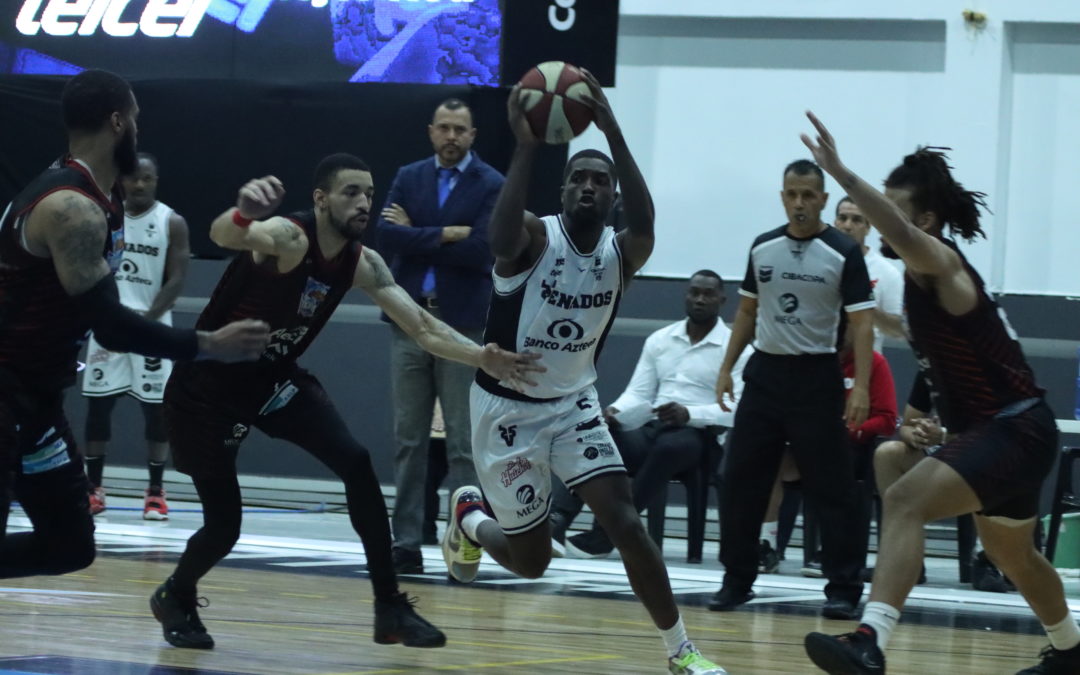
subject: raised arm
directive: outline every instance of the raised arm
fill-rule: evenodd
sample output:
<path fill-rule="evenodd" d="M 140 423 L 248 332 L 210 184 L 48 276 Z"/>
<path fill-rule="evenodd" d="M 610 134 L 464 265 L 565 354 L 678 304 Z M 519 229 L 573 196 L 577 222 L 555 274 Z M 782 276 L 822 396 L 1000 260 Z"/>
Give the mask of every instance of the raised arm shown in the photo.
<path fill-rule="evenodd" d="M 103 212 L 92 200 L 74 191 L 63 190 L 51 194 L 35 207 L 30 217 L 28 236 L 45 248 L 51 258 L 61 285 L 78 303 L 80 313 L 103 347 L 112 351 L 130 351 L 149 356 L 183 360 L 201 358 L 231 361 L 256 359 L 269 340 L 268 326 L 262 322 L 252 321 L 237 322 L 213 332 L 176 329 L 148 319 L 122 305 L 114 278 L 103 256 L 107 226 Z"/>
<path fill-rule="evenodd" d="M 276 177 L 267 176 L 250 181 L 240 188 L 236 207 L 229 208 L 213 221 L 210 231 L 211 241 L 224 248 L 255 252 L 257 261 L 263 257 L 277 257 L 279 261 L 278 268 L 284 270 L 295 267 L 307 252 L 308 240 L 302 229 L 286 218 L 272 216 L 281 203 L 285 193 L 283 185 Z"/>
<path fill-rule="evenodd" d="M 806 133 L 801 135 L 802 140 L 812 152 L 817 163 L 835 179 L 856 204 L 867 219 L 904 261 L 910 271 L 916 274 L 941 278 L 956 274 L 963 269 L 958 255 L 937 238 L 919 229 L 900 208 L 883 194 L 846 167 L 840 160 L 835 141 L 823 123 L 809 111 L 807 115 L 817 132 L 816 144 Z"/>
<path fill-rule="evenodd" d="M 608 100 L 596 78 L 589 71 L 582 69 L 583 74 L 590 90 L 590 96 L 586 101 L 593 110 L 595 124 L 599 130 L 605 134 L 616 170 L 627 228 L 618 234 L 618 240 L 624 261 L 625 280 L 629 280 L 647 261 L 651 254 L 654 244 L 654 226 L 655 214 L 653 200 L 638 166 L 630 151 Z"/>
<path fill-rule="evenodd" d="M 540 142 L 532 132 L 524 115 L 520 86 L 515 86 L 510 92 L 507 103 L 509 123 L 516 139 L 516 144 L 504 183 L 493 208 L 488 225 L 488 235 L 497 273 L 503 276 L 510 276 L 530 267 L 540 258 L 545 242 L 543 236 L 544 229 L 539 219 L 525 209 L 527 191 L 536 149 Z"/>
<path fill-rule="evenodd" d="M 159 320 L 163 314 L 173 306 L 183 287 L 190 258 L 189 229 L 184 218 L 175 212 L 170 215 L 168 223 L 168 246 L 165 264 L 163 284 L 145 316 L 152 320 Z"/>
<path fill-rule="evenodd" d="M 381 256 L 369 249 L 364 249 L 354 277 L 354 287 L 363 289 L 387 315 L 422 348 L 436 356 L 480 368 L 507 386 L 520 391 L 536 383 L 528 378 L 531 372 L 544 372 L 544 368 L 534 363 L 541 354 L 517 354 L 503 350 L 493 343 L 481 347 L 433 316 L 421 307 L 396 283 Z"/>

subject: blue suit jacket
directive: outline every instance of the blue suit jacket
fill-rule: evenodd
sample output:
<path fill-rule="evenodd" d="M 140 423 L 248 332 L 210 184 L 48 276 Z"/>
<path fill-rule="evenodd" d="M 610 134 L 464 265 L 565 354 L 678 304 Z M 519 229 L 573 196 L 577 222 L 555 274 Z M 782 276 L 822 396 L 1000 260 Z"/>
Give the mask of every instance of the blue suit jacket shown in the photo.
<path fill-rule="evenodd" d="M 492 288 L 491 273 L 493 258 L 489 246 L 487 225 L 496 200 L 505 178 L 475 154 L 442 207 L 438 207 L 437 172 L 434 158 L 430 156 L 400 168 L 392 184 L 384 206 L 396 203 L 402 206 L 412 222 L 411 226 L 396 225 L 379 218 L 376 231 L 378 249 L 388 259 L 395 281 L 419 302 L 423 280 L 429 266 L 435 269 L 436 294 L 442 319 L 456 328 L 475 329 L 484 327 Z M 442 227 L 467 224 L 473 228 L 470 236 L 460 242 L 441 244 Z"/>

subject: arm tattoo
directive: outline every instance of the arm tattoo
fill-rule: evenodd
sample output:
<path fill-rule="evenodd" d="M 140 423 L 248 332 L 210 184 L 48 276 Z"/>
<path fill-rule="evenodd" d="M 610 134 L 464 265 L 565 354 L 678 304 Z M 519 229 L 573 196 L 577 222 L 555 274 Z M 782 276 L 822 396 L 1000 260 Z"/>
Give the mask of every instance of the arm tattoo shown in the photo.
<path fill-rule="evenodd" d="M 373 287 L 376 289 L 386 288 L 395 285 L 396 283 L 390 271 L 383 260 L 378 256 L 365 250 L 365 255 L 372 268 L 373 278 Z"/>
<path fill-rule="evenodd" d="M 101 278 L 103 259 L 105 229 L 101 212 L 93 206 L 84 203 L 77 197 L 69 196 L 64 199 L 63 206 L 54 213 L 52 225 L 56 234 L 53 244 L 57 249 L 51 251 L 57 271 L 69 293 L 77 294 L 88 289 Z"/>

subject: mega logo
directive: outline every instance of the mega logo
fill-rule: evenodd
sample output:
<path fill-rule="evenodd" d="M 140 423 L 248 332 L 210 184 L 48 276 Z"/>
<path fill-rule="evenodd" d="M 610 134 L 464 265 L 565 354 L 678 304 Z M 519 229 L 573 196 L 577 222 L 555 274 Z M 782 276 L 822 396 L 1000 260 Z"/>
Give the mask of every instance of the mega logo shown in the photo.
<path fill-rule="evenodd" d="M 100 31 L 114 37 L 130 37 L 139 32 L 146 36 L 155 38 L 192 37 L 214 0 L 24 0 L 14 25 L 22 35 L 33 36 L 43 33 L 53 36 L 91 36 Z"/>

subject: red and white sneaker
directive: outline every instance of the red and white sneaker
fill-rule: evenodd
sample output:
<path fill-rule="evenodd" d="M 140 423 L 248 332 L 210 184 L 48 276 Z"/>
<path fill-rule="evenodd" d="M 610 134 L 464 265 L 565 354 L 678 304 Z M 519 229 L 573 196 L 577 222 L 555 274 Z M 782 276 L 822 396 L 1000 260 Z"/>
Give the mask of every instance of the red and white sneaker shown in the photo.
<path fill-rule="evenodd" d="M 168 506 L 166 500 L 166 493 L 164 489 L 160 488 L 148 488 L 145 494 L 143 516 L 143 520 L 150 520 L 159 521 L 168 520 Z"/>
<path fill-rule="evenodd" d="M 461 526 L 461 519 L 468 513 L 474 510 L 484 510 L 484 504 L 479 488 L 472 486 L 462 486 L 453 493 L 450 502 L 452 512 L 442 542 L 442 551 L 450 576 L 459 582 L 468 583 L 474 581 L 478 573 L 482 552 L 482 548 L 466 536 Z"/>
<path fill-rule="evenodd" d="M 99 486 L 91 490 L 89 494 L 89 511 L 92 516 L 100 514 L 106 510 L 106 494 L 103 488 Z"/>

